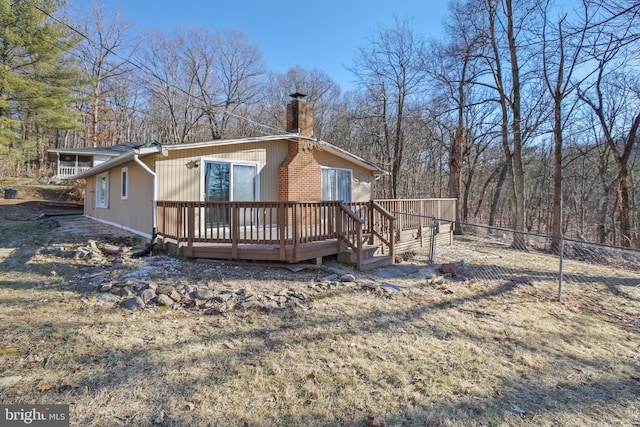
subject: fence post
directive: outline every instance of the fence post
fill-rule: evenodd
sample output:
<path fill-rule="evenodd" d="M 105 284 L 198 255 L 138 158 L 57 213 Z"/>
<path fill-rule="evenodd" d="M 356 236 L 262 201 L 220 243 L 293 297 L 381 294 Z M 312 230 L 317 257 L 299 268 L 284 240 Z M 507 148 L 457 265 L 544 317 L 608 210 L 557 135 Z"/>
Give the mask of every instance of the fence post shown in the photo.
<path fill-rule="evenodd" d="M 559 257 L 559 267 L 558 290 L 558 300 L 561 301 L 562 299 L 563 273 L 563 264 L 564 246 L 565 242 L 563 237 L 562 236 L 560 240 Z"/>
<path fill-rule="evenodd" d="M 435 248 L 436 244 L 437 226 L 437 219 L 434 215 L 432 218 L 431 230 L 430 235 L 430 251 L 429 264 L 433 264 L 435 260 Z"/>

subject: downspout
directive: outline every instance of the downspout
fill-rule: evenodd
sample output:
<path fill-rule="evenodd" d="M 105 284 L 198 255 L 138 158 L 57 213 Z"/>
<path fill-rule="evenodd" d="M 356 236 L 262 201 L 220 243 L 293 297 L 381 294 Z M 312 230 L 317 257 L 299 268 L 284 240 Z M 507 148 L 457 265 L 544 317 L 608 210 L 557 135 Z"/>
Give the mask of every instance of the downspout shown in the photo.
<path fill-rule="evenodd" d="M 151 242 L 148 247 L 142 250 L 131 255 L 134 258 L 141 257 L 147 255 L 152 251 L 156 244 L 157 238 L 157 174 L 139 159 L 139 150 L 134 150 L 134 161 L 150 174 L 153 176 L 152 203 L 152 237 Z"/>

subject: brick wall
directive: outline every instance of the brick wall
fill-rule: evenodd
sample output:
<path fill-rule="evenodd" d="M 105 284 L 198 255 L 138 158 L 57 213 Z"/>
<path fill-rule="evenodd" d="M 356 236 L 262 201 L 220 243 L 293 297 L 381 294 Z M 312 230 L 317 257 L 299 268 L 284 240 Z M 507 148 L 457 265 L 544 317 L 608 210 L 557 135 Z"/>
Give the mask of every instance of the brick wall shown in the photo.
<path fill-rule="evenodd" d="M 289 153 L 287 159 L 279 166 L 279 200 L 284 201 L 317 201 L 321 200 L 321 169 L 313 155 L 313 141 L 300 140 L 292 138 L 289 142 Z"/>
<path fill-rule="evenodd" d="M 291 133 L 298 133 L 305 136 L 313 137 L 313 104 L 305 101 L 302 99 L 296 98 L 287 105 L 287 131 Z"/>
<path fill-rule="evenodd" d="M 284 162 L 279 166 L 279 174 L 278 195 L 280 201 L 321 201 L 321 169 L 313 155 L 313 142 L 293 137 L 288 140 L 288 155 Z M 309 137 L 313 137 L 313 104 L 303 100 L 304 94 L 292 94 L 293 99 L 287 106 L 287 131 Z"/>

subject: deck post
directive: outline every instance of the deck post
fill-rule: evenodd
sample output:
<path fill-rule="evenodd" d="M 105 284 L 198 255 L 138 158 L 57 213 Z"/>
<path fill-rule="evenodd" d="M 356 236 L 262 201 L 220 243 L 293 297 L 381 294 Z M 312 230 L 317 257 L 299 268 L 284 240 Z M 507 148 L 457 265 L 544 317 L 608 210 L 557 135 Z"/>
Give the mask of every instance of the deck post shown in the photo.
<path fill-rule="evenodd" d="M 230 226 L 231 234 L 231 241 L 232 245 L 231 250 L 231 255 L 232 259 L 238 259 L 238 242 L 240 230 L 239 211 L 239 207 L 237 203 L 231 203 L 230 210 L 231 208 L 231 216 L 230 218 L 231 222 Z"/>
<path fill-rule="evenodd" d="M 282 203 L 278 203 L 277 208 L 277 222 L 279 237 L 279 261 L 286 261 L 286 233 L 288 220 L 287 217 L 287 211 L 286 206 Z"/>
<path fill-rule="evenodd" d="M 357 259 L 357 263 L 356 263 L 358 271 L 362 271 L 363 265 L 363 252 L 362 248 L 363 244 L 362 240 L 363 236 L 363 226 L 361 222 L 357 222 L 356 225 L 357 234 L 357 238 L 355 244 L 356 255 Z"/>
<path fill-rule="evenodd" d="M 298 262 L 299 250 L 300 231 L 299 229 L 300 227 L 299 220 L 300 222 L 298 204 L 293 202 L 292 207 L 292 212 L 293 216 L 292 220 L 293 232 L 293 252 L 292 257 L 294 263 Z"/>
<path fill-rule="evenodd" d="M 338 239 L 337 238 L 338 248 L 338 253 L 342 252 L 345 248 L 344 241 L 344 232 L 345 234 L 344 225 L 344 214 L 342 210 L 337 208 L 334 204 L 332 207 L 333 212 L 332 214 L 336 219 L 336 232 Z"/>
<path fill-rule="evenodd" d="M 195 232 L 195 212 L 194 203 L 189 202 L 187 205 L 187 256 L 193 256 L 193 243 Z"/>
<path fill-rule="evenodd" d="M 368 204 L 368 228 L 365 232 L 369 235 L 369 239 L 368 244 L 373 246 L 374 242 L 374 204 L 373 200 L 370 200 Z"/>

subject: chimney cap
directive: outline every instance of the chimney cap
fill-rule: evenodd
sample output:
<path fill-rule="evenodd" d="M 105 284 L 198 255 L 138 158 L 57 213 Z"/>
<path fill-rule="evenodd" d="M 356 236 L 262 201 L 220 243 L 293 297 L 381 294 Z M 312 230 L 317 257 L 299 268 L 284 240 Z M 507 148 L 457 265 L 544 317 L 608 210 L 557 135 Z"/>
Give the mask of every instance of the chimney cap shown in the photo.
<path fill-rule="evenodd" d="M 291 97 L 295 99 L 302 99 L 308 95 L 297 92 L 294 92 L 296 93 L 290 94 L 290 98 Z"/>

